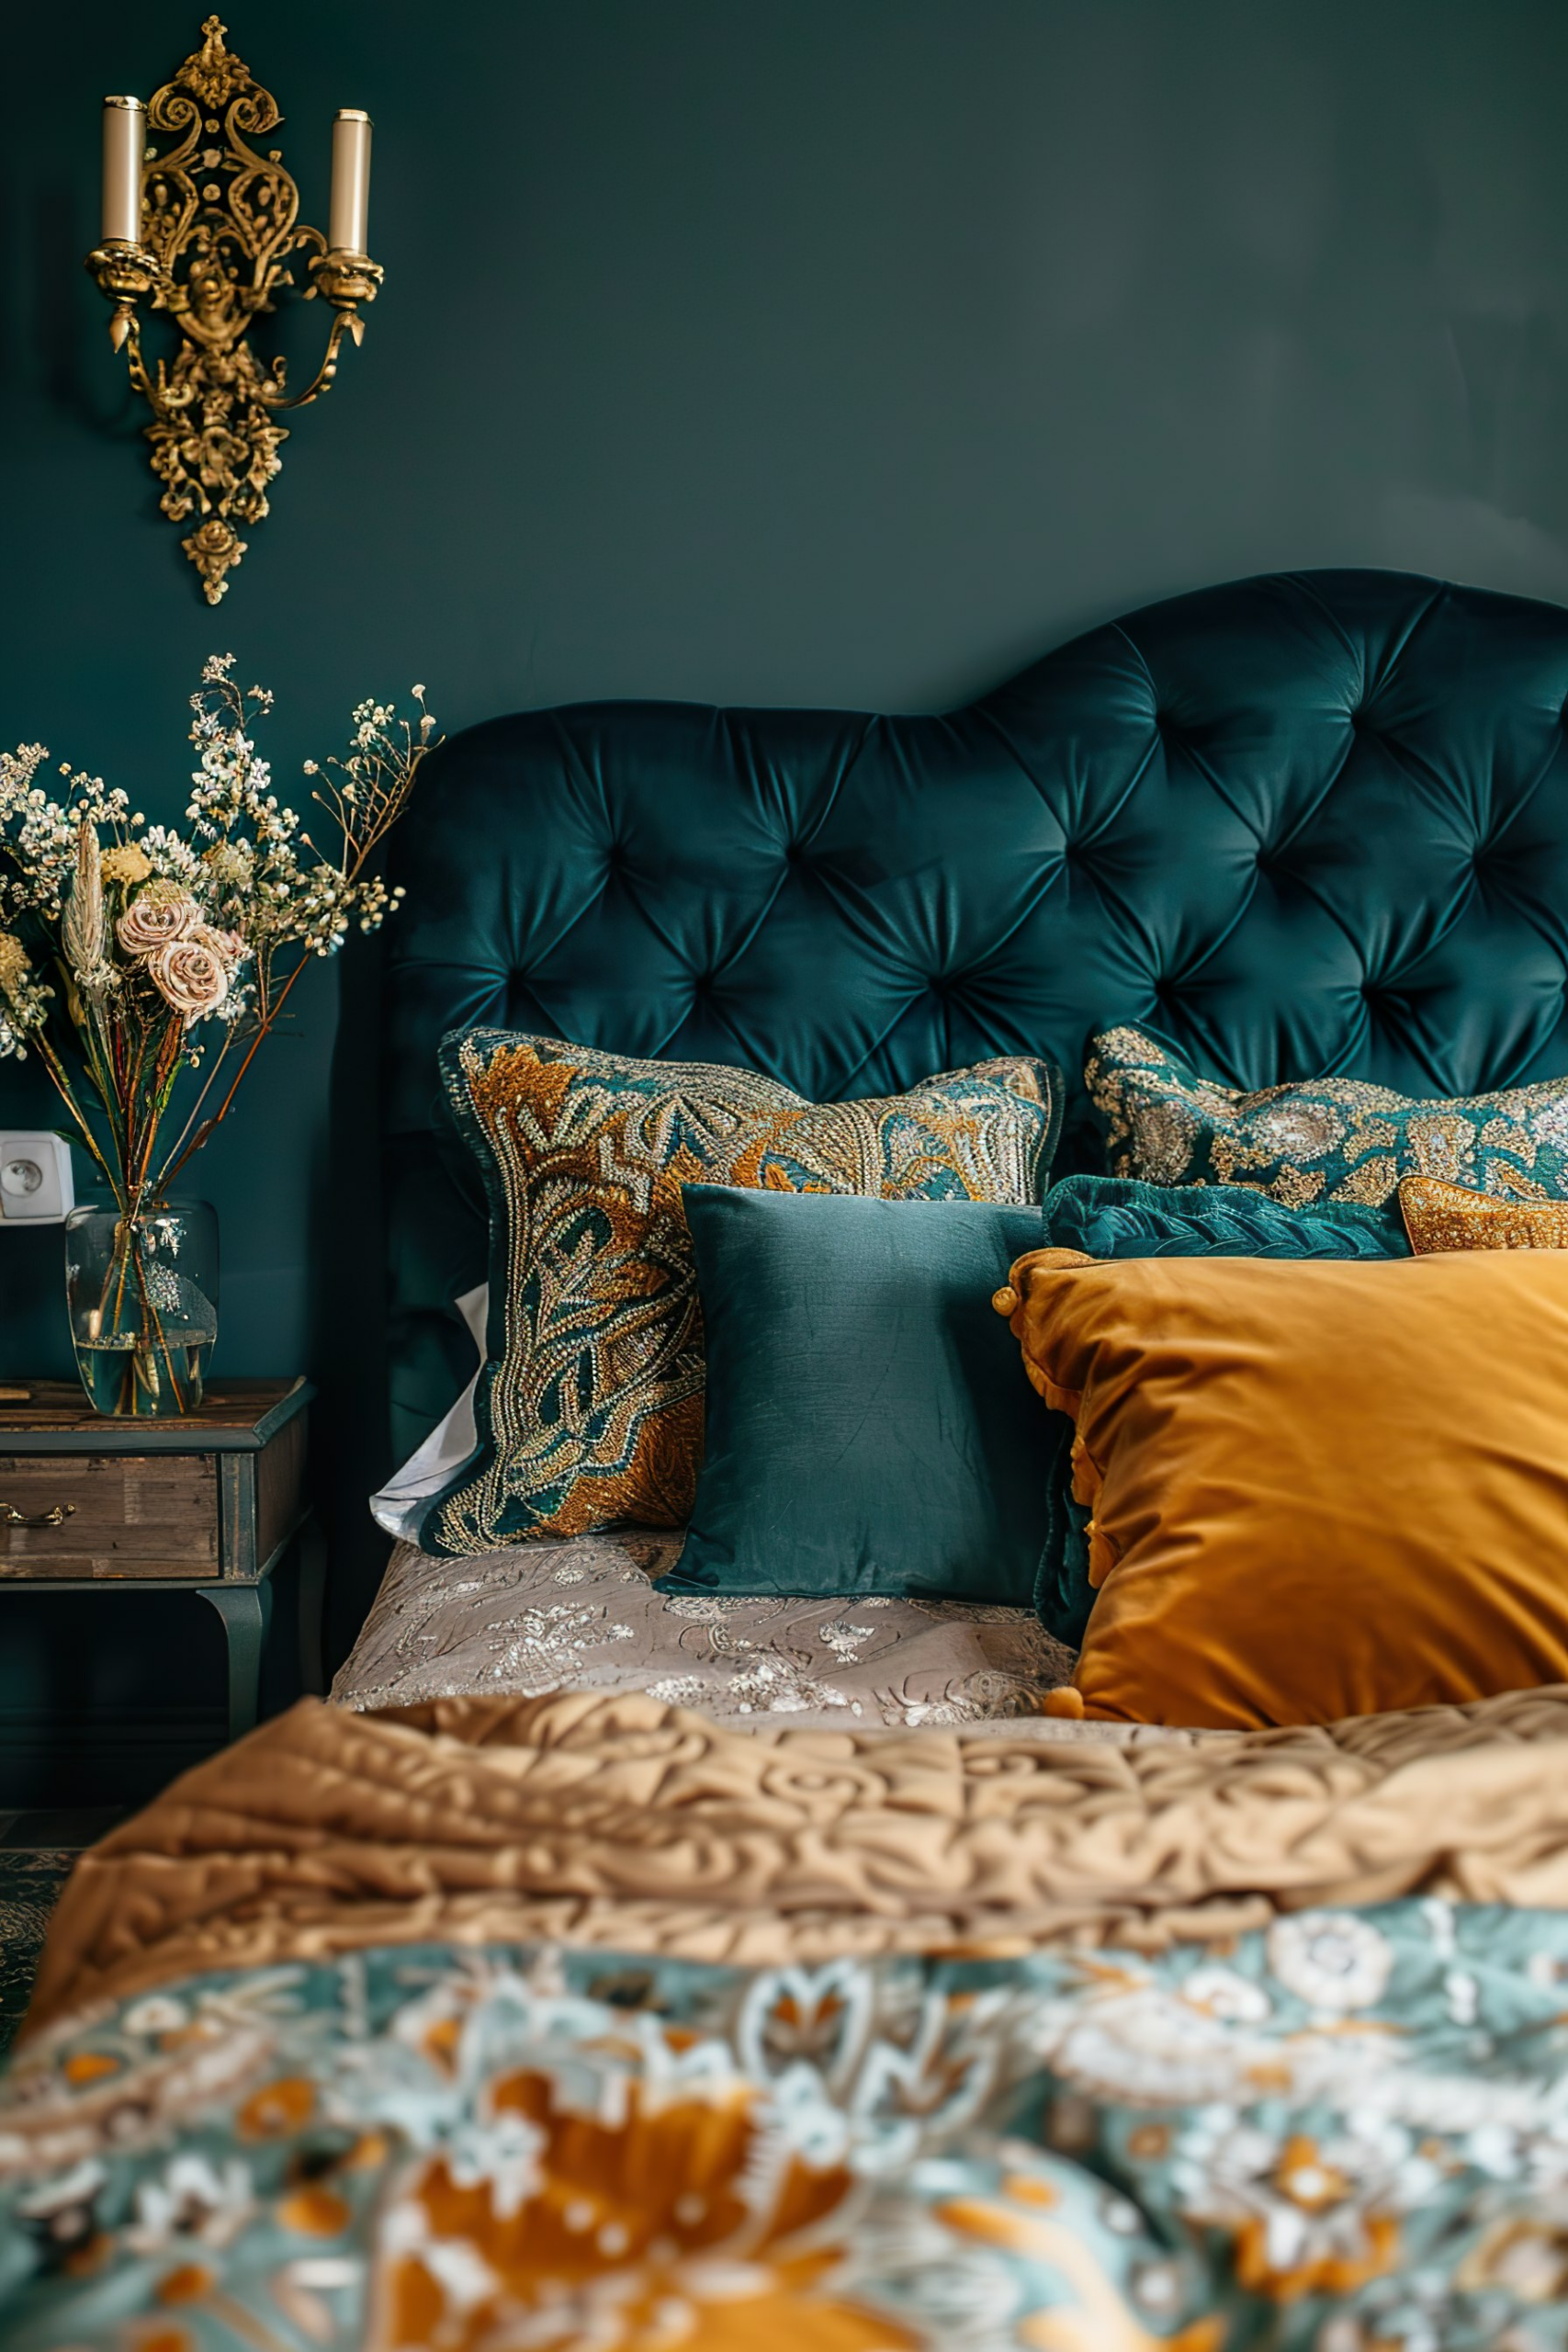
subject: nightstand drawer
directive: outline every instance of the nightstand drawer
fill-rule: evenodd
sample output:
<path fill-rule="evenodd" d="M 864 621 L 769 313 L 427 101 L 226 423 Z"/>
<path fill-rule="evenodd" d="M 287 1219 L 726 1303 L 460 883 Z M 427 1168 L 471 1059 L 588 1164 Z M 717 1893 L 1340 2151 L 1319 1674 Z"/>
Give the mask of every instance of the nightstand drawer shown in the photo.
<path fill-rule="evenodd" d="M 30 1521 L 70 1507 L 58 1525 L 0 1524 L 0 1579 L 211 1577 L 220 1563 L 218 1464 L 214 1455 L 52 1454 L 0 1456 L 0 1523 L 6 1521 L 6 1506 Z"/>

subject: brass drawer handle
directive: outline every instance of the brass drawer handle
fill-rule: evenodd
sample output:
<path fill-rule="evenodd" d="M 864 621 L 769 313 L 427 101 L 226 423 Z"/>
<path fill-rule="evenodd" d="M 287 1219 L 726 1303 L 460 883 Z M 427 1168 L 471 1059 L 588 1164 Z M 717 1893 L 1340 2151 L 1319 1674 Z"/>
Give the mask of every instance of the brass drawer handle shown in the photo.
<path fill-rule="evenodd" d="M 58 1504 L 44 1511 L 30 1515 L 0 1499 L 0 1524 L 13 1527 L 30 1528 L 58 1527 L 76 1510 L 74 1503 Z"/>

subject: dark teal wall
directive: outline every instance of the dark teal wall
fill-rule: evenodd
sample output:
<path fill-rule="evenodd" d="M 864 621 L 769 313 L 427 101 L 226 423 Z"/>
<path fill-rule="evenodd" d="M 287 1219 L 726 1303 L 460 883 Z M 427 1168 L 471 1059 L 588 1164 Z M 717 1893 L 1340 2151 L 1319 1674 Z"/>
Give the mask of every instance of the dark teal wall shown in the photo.
<path fill-rule="evenodd" d="M 329 402 L 298 417 L 274 504 L 221 610 L 209 614 L 163 518 L 82 255 L 96 233 L 98 100 L 106 89 L 149 90 L 197 40 L 199 6 L 82 4 L 9 23 L 0 354 L 0 739 L 40 736 L 167 814 L 183 805 L 185 698 L 204 653 L 226 647 L 280 695 L 271 744 L 286 782 L 360 695 L 423 681 L 448 727 L 523 704 L 623 694 L 920 707 L 955 697 L 1115 609 L 1240 571 L 1292 564 L 1385 562 L 1549 595 L 1568 595 L 1568 8 L 1549 0 L 578 0 L 441 10 L 402 0 L 237 6 L 231 40 L 285 105 L 284 147 L 313 218 L 324 216 L 330 112 L 364 103 L 377 119 L 371 242 L 389 283 Z M 351 1350 L 319 1303 L 361 1228 L 325 1124 L 337 975 L 323 971 L 200 1174 L 224 1216 L 223 1365 L 273 1371 L 334 1351 L 340 1387 Z M 0 1234 L 0 1362 L 63 1369 L 56 1237 Z M 44 1114 L 43 1098 L 4 1066 L 0 1114 Z M 288 347 L 311 356 L 321 324 L 314 305 L 288 322 Z"/>

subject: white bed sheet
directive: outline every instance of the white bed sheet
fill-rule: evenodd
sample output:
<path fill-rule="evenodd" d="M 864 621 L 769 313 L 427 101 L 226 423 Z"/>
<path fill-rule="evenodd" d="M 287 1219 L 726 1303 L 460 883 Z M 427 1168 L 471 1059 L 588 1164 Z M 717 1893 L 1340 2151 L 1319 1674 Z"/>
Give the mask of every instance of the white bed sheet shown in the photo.
<path fill-rule="evenodd" d="M 479 1370 L 478 1366 L 460 1396 L 416 1452 L 370 1499 L 369 1508 L 378 1526 L 401 1542 L 415 1544 L 424 1508 L 473 1453 L 478 1443 L 473 1402 Z M 455 1300 L 455 1305 L 473 1340 L 482 1366 L 488 1310 L 488 1284 L 479 1285 Z"/>

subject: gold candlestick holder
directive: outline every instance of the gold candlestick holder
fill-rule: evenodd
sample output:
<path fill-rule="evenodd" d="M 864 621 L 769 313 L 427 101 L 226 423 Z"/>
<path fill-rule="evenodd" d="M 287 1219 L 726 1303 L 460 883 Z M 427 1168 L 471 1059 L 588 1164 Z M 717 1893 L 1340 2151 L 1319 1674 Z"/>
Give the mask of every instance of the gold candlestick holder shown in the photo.
<path fill-rule="evenodd" d="M 359 344 L 365 329 L 359 308 L 374 300 L 384 273 L 367 254 L 329 247 L 321 232 L 299 222 L 299 191 L 277 150 L 254 145 L 283 119 L 273 96 L 225 47 L 226 27 L 213 15 L 202 25 L 203 43 L 149 102 L 147 129 L 169 141 L 160 153 L 150 144 L 143 165 L 140 243 L 106 241 L 86 257 L 86 265 L 115 308 L 109 332 L 115 350 L 126 349 L 131 382 L 151 406 L 151 465 L 164 486 L 159 505 L 173 521 L 196 523 L 181 544 L 201 577 L 208 604 L 219 603 L 247 548 L 241 535 L 269 513 L 268 486 L 281 471 L 282 413 L 311 403 L 333 386 L 344 335 Z M 324 357 L 308 388 L 290 394 L 283 357 L 264 368 L 248 340 L 253 319 L 276 311 L 278 293 L 296 283 L 288 260 L 307 254 L 305 300 L 320 295 L 334 311 Z M 150 368 L 142 354 L 140 307 L 165 312 L 180 332 L 179 349 Z"/>

